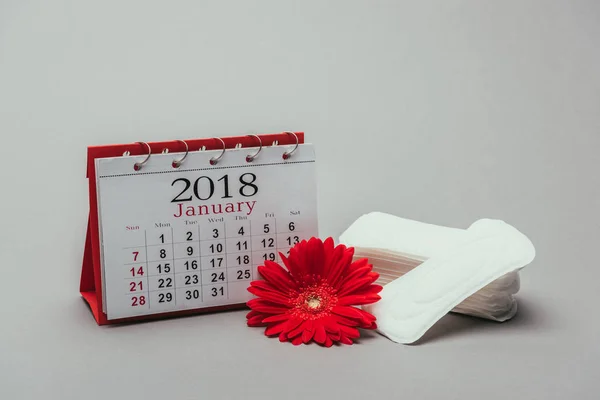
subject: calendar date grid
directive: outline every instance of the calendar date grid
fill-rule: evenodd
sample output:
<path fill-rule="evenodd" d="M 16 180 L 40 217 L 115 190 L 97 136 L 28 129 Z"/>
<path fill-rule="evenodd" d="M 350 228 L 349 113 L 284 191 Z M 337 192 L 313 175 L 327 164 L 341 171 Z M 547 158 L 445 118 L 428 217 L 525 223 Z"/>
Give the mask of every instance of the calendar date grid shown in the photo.
<path fill-rule="evenodd" d="M 144 260 L 131 259 L 123 263 L 126 269 L 126 295 L 131 297 L 131 307 L 160 308 L 169 309 L 179 305 L 201 306 L 231 298 L 230 285 L 236 282 L 245 282 L 255 279 L 260 279 L 256 268 L 267 260 L 281 262 L 279 252 L 289 255 L 289 249 L 303 239 L 301 231 L 294 221 L 279 221 L 275 217 L 262 220 L 233 221 L 199 224 L 194 228 L 182 227 L 175 230 L 172 226 L 144 229 Z M 139 254 L 140 246 L 125 246 L 122 250 Z M 242 286 L 237 285 L 235 289 L 240 292 Z"/>

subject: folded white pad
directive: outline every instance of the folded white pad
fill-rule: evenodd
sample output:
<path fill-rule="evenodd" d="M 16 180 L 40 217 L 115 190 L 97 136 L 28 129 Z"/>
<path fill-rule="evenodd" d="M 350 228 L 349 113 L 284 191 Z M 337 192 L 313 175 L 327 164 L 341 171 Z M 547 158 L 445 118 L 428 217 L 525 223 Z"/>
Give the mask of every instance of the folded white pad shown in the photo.
<path fill-rule="evenodd" d="M 355 248 L 355 258 L 367 257 L 380 275 L 379 283 L 385 285 L 379 303 L 364 307 L 377 317 L 378 331 L 392 340 L 401 343 L 411 343 L 417 340 L 436 322 L 451 310 L 457 312 L 500 321 L 512 318 L 516 312 L 516 302 L 513 296 L 519 289 L 518 270 L 531 262 L 535 255 L 535 250 L 528 238 L 511 226 L 501 221 L 485 219 L 477 221 L 466 230 L 443 227 L 404 219 L 384 213 L 370 213 L 359 218 L 340 237 L 340 242 Z"/>

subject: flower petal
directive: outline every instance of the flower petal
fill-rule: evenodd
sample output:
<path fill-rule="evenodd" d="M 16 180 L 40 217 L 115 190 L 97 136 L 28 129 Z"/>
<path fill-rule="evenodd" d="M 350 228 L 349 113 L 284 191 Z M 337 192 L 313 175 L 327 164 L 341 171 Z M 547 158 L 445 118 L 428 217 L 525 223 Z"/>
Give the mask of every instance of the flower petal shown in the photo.
<path fill-rule="evenodd" d="M 296 272 L 294 267 L 290 262 L 290 261 L 286 255 L 281 252 L 279 252 L 279 255 L 284 265 L 293 277 L 295 277 L 294 276 Z"/>
<path fill-rule="evenodd" d="M 361 320 L 347 318 L 342 316 L 333 314 L 332 317 L 338 325 L 354 326 L 358 326 L 361 324 Z"/>
<path fill-rule="evenodd" d="M 314 331 L 304 330 L 302 333 L 302 339 L 305 344 L 309 343 L 313 337 Z"/>
<path fill-rule="evenodd" d="M 348 268 L 345 274 L 342 278 L 339 285 L 341 291 L 347 284 L 357 279 L 371 277 L 373 277 L 372 273 L 372 265 L 368 263 L 367 259 L 362 259 L 358 261 L 351 264 Z M 376 278 L 372 281 L 374 282 L 378 277 L 378 273 Z"/>
<path fill-rule="evenodd" d="M 264 264 L 257 269 L 260 274 L 267 282 L 280 291 L 283 290 L 291 290 L 296 289 L 296 284 L 292 279 L 288 271 L 287 271 L 277 263 L 267 260 Z"/>
<path fill-rule="evenodd" d="M 363 278 L 358 278 L 346 283 L 339 291 L 338 294 L 339 296 L 343 296 L 367 287 L 373 283 L 373 280 L 369 277 L 365 277 Z"/>
<path fill-rule="evenodd" d="M 383 287 L 380 285 L 375 284 L 371 284 L 371 285 L 365 287 L 352 293 L 354 295 L 363 295 L 376 294 L 382 291 Z"/>
<path fill-rule="evenodd" d="M 325 328 L 322 324 L 316 324 L 315 328 L 314 339 L 317 343 L 324 344 L 324 343 L 327 338 L 327 334 Z"/>
<path fill-rule="evenodd" d="M 350 270 L 350 266 L 347 273 L 340 283 L 340 288 L 342 288 L 349 282 L 355 279 L 362 278 L 366 277 L 372 270 L 372 266 L 373 265 L 366 263 L 367 259 L 362 259 L 365 261 L 365 265 L 363 265 L 357 268 Z M 350 265 L 357 264 L 354 263 Z"/>
<path fill-rule="evenodd" d="M 278 314 L 269 316 L 264 319 L 263 322 L 268 323 L 284 321 L 288 321 L 290 319 L 290 315 L 286 313 L 281 313 L 283 314 Z"/>
<path fill-rule="evenodd" d="M 321 320 L 324 327 L 327 332 L 332 333 L 338 333 L 340 330 L 338 323 L 333 317 L 327 317 L 329 318 L 324 318 Z"/>
<path fill-rule="evenodd" d="M 333 267 L 329 274 L 328 280 L 331 286 L 338 287 L 340 281 L 342 277 L 346 271 L 351 262 L 353 256 L 354 250 L 353 248 L 346 248 L 343 253 L 341 258 L 337 263 L 335 267 Z"/>
<path fill-rule="evenodd" d="M 285 322 L 279 322 L 281 323 L 276 323 L 269 326 L 265 329 L 265 335 L 268 336 L 279 335 L 283 330 L 283 328 L 285 324 Z"/>
<path fill-rule="evenodd" d="M 278 314 L 287 312 L 290 309 L 281 305 L 270 302 L 264 299 L 256 298 L 247 302 L 247 305 L 252 309 L 259 312 L 271 314 Z"/>
<path fill-rule="evenodd" d="M 352 345 L 353 343 L 353 341 L 347 337 L 343 335 L 341 335 L 339 341 L 344 344 L 348 345 Z"/>
<path fill-rule="evenodd" d="M 272 285 L 272 284 L 266 281 L 262 280 L 255 280 L 250 283 L 250 287 L 255 287 L 265 291 L 280 293 L 283 293 L 281 289 Z"/>
<path fill-rule="evenodd" d="M 303 324 L 305 330 L 314 331 L 314 324 L 313 320 L 305 320 Z"/>
<path fill-rule="evenodd" d="M 281 291 L 295 290 L 297 287 L 296 283 L 293 281 L 288 271 L 287 271 L 277 263 L 268 260 L 264 262 L 264 266 L 259 266 L 258 271 L 263 278 L 269 283 Z"/>
<path fill-rule="evenodd" d="M 327 260 L 326 259 L 325 265 L 327 269 L 324 273 L 327 280 L 330 284 L 333 284 L 333 280 L 337 274 L 341 274 L 340 267 L 340 262 L 344 256 L 346 248 L 342 243 L 334 248 Z"/>
<path fill-rule="evenodd" d="M 290 251 L 289 256 L 285 256 L 282 252 L 279 253 L 283 263 L 288 270 L 291 276 L 294 281 L 298 282 L 299 280 L 298 278 L 304 275 L 304 267 L 297 262 L 297 257 L 292 257 L 292 253 L 293 247 Z"/>
<path fill-rule="evenodd" d="M 302 325 L 303 330 L 302 334 L 303 342 L 306 343 L 310 342 L 314 334 L 314 325 L 312 320 L 306 320 Z"/>
<path fill-rule="evenodd" d="M 367 323 L 364 324 L 366 325 L 362 325 L 361 328 L 364 329 L 368 329 L 373 330 L 377 329 L 377 325 L 376 322 L 373 322 L 369 324 Z"/>
<path fill-rule="evenodd" d="M 300 336 L 299 336 L 295 338 L 291 341 L 294 346 L 297 346 L 303 343 L 302 337 Z"/>
<path fill-rule="evenodd" d="M 329 272 L 330 266 L 332 262 L 335 247 L 334 246 L 334 241 L 332 237 L 327 237 L 323 244 L 324 254 L 323 268 L 322 273 L 322 277 L 326 278 Z"/>
<path fill-rule="evenodd" d="M 336 306 L 332 308 L 332 312 L 338 315 L 354 319 L 362 320 L 362 316 L 361 314 L 356 308 L 347 306 Z"/>
<path fill-rule="evenodd" d="M 344 296 L 338 299 L 338 306 L 362 305 L 374 303 L 378 301 L 381 297 L 377 294 L 373 294 L 371 295 L 356 295 Z"/>
<path fill-rule="evenodd" d="M 304 259 L 305 247 L 307 241 L 303 240 L 295 246 L 290 249 L 289 257 L 287 258 L 288 262 L 288 268 L 295 280 L 299 282 L 301 281 L 303 276 L 307 274 L 306 264 Z"/>
<path fill-rule="evenodd" d="M 333 340 L 335 342 L 339 341 L 341 336 L 341 332 L 339 331 L 336 333 L 332 333 L 327 336 L 331 338 L 331 340 Z"/>
<path fill-rule="evenodd" d="M 247 319 L 247 325 L 252 327 L 256 327 L 265 326 L 268 325 L 262 321 L 264 317 L 261 313 L 260 315 L 256 315 L 251 317 Z"/>
<path fill-rule="evenodd" d="M 307 320 L 303 320 L 302 322 L 303 323 L 298 325 L 295 329 L 291 330 L 288 334 L 288 338 L 292 338 L 302 334 L 305 330 L 313 331 L 312 325 L 312 321 Z"/>
<path fill-rule="evenodd" d="M 312 275 L 316 275 L 321 276 L 324 260 L 324 251 L 323 242 L 317 238 L 313 237 L 308 240 L 306 252 L 308 267 L 308 273 Z"/>
<path fill-rule="evenodd" d="M 368 275 L 372 277 L 374 282 L 380 277 L 379 273 L 375 272 L 376 271 L 371 271 Z"/>
<path fill-rule="evenodd" d="M 290 306 L 290 299 L 282 294 L 281 293 L 266 291 L 254 286 L 250 286 L 247 290 L 251 293 L 260 298 L 270 301 L 274 303 L 279 304 L 286 306 Z"/>
<path fill-rule="evenodd" d="M 324 257 L 327 261 L 327 258 L 331 256 L 335 247 L 334 240 L 332 237 L 327 237 L 323 243 Z"/>
<path fill-rule="evenodd" d="M 352 261 L 349 267 L 351 271 L 353 271 L 357 269 L 359 269 L 371 264 L 368 262 L 368 258 L 363 258 L 365 257 L 354 260 L 353 263 Z"/>
<path fill-rule="evenodd" d="M 357 309 L 361 315 L 362 315 L 364 320 L 373 321 L 377 320 L 376 319 L 376 317 L 372 314 L 362 309 L 358 308 Z"/>
<path fill-rule="evenodd" d="M 303 320 L 300 318 L 292 316 L 288 321 L 285 327 L 284 326 L 284 331 L 286 334 L 293 330 L 302 324 Z"/>
<path fill-rule="evenodd" d="M 254 310 L 252 310 L 248 312 L 246 316 L 247 320 L 247 325 L 250 326 L 255 326 L 257 327 L 262 326 L 266 326 L 267 324 L 263 321 L 267 316 L 268 318 L 269 314 L 265 314 L 258 312 Z"/>
<path fill-rule="evenodd" d="M 349 338 L 359 338 L 360 336 L 360 332 L 356 328 L 345 326 L 341 325 L 343 326 L 340 326 L 342 334 L 342 336 L 346 336 Z"/>
<path fill-rule="evenodd" d="M 333 342 L 331 338 L 327 337 L 325 342 L 324 346 L 328 348 L 332 346 L 333 344 Z"/>

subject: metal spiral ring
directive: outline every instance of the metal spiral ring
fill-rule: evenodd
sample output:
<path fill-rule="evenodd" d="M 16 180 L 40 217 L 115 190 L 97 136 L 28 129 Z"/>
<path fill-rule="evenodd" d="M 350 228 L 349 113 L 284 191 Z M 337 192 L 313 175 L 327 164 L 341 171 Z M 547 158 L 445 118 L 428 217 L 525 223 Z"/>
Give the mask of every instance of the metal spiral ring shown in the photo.
<path fill-rule="evenodd" d="M 214 139 L 218 140 L 222 143 L 223 147 L 221 154 L 217 157 L 212 157 L 210 160 L 210 164 L 212 165 L 216 165 L 221 159 L 225 153 L 226 149 L 226 145 L 224 141 L 220 138 L 216 137 Z"/>
<path fill-rule="evenodd" d="M 261 151 L 263 146 L 262 141 L 260 137 L 256 135 L 246 135 L 249 137 L 253 137 L 257 139 L 259 143 L 259 148 L 254 154 L 250 154 L 246 156 L 246 162 L 251 162 L 258 156 Z"/>
<path fill-rule="evenodd" d="M 140 171 L 150 158 L 151 156 L 151 148 L 149 144 L 145 142 L 136 142 L 136 143 L 147 146 L 148 152 L 148 153 L 146 157 L 143 161 L 139 162 L 136 162 L 134 165 L 134 170 L 136 171 Z"/>
<path fill-rule="evenodd" d="M 291 151 L 287 151 L 283 153 L 282 158 L 285 160 L 289 159 L 292 155 L 297 149 L 299 145 L 299 141 L 298 137 L 295 133 L 290 131 L 283 132 L 294 136 L 296 142 L 294 147 Z"/>
<path fill-rule="evenodd" d="M 179 159 L 174 159 L 172 163 L 172 167 L 175 168 L 179 168 L 188 155 L 189 151 L 188 143 L 183 140 L 176 140 L 179 142 L 183 143 L 185 146 L 185 154 Z"/>

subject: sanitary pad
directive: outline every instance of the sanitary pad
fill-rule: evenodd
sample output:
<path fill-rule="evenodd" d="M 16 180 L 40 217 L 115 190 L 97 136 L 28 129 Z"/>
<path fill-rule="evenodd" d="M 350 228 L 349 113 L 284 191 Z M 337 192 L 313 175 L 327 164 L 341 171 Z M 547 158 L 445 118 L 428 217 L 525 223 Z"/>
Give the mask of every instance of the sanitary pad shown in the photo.
<path fill-rule="evenodd" d="M 438 226 L 405 219 L 382 213 L 370 213 L 359 218 L 340 237 L 340 242 L 355 248 L 355 258 L 367 257 L 380 276 L 379 283 L 385 285 L 379 302 L 364 308 L 377 317 L 378 331 L 392 340 L 401 343 L 411 343 L 417 340 L 438 320 L 450 311 L 466 314 L 502 322 L 513 317 L 518 309 L 513 295 L 519 290 L 519 270 L 532 261 L 535 255 L 535 249 L 527 237 L 503 221 L 486 219 L 477 221 L 466 230 Z"/>

